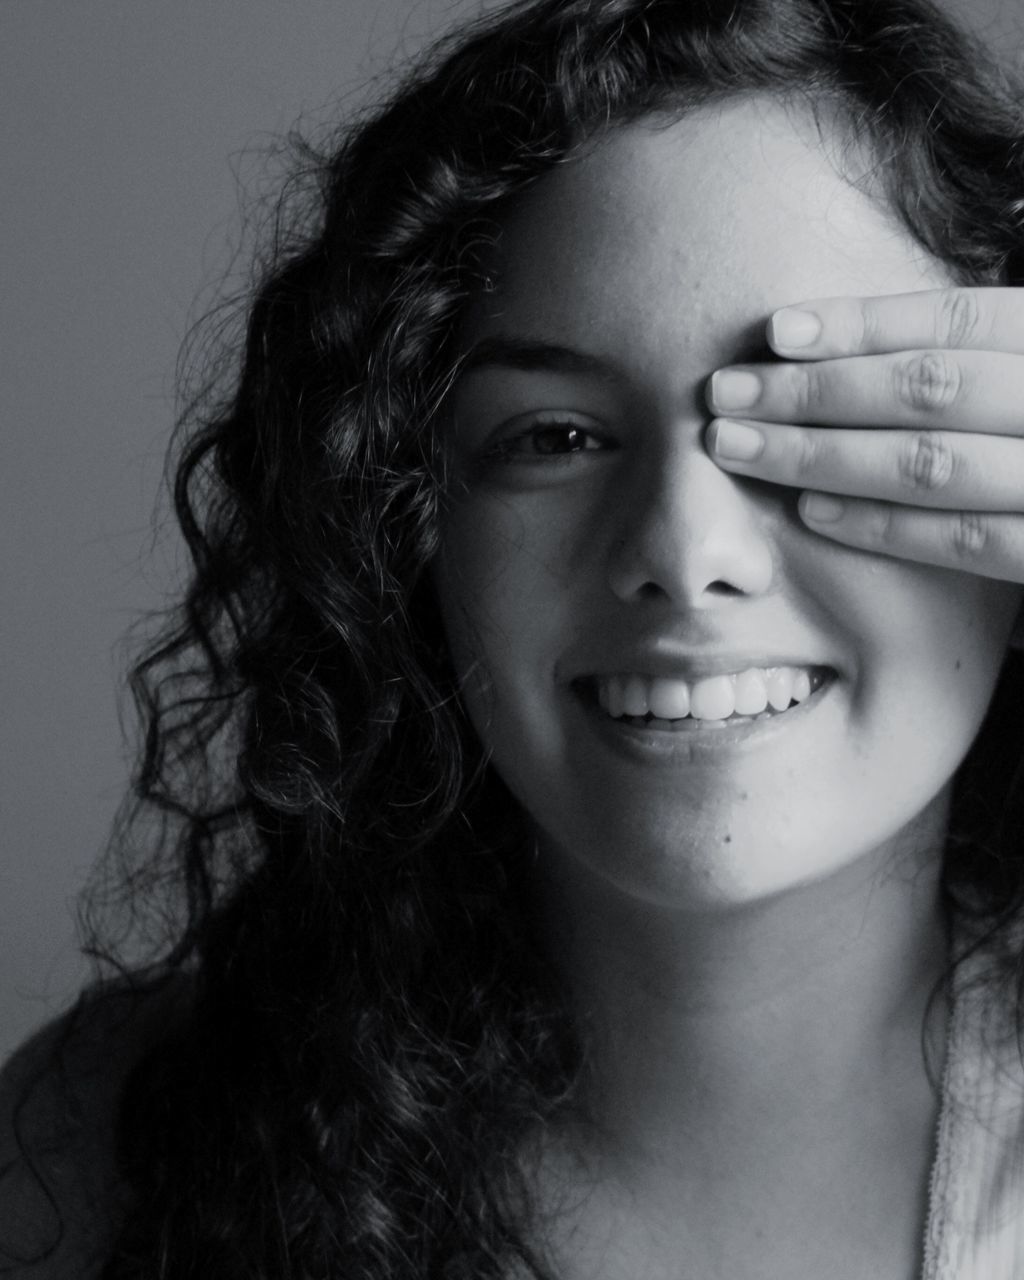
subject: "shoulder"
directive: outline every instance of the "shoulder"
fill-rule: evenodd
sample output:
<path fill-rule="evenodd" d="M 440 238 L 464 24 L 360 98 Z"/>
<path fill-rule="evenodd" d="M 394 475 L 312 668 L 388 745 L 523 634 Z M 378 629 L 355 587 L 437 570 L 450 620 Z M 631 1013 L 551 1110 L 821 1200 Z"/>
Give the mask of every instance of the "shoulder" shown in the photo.
<path fill-rule="evenodd" d="M 119 1098 L 131 1070 L 185 1015 L 192 991 L 188 980 L 177 975 L 130 985 L 119 981 L 84 992 L 70 1012 L 47 1026 L 12 1055 L 0 1073 L 0 1272 L 29 1280 L 83 1280 L 96 1274 L 109 1248 L 111 1234 L 125 1205 L 117 1174 L 116 1129 Z"/>

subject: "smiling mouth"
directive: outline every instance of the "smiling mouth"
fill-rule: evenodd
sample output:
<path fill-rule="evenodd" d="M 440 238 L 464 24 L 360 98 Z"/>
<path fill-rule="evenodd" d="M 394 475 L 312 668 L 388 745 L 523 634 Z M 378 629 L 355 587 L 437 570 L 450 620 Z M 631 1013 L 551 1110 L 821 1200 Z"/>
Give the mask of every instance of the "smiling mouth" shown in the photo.
<path fill-rule="evenodd" d="M 577 693 L 611 720 L 635 728 L 666 732 L 723 729 L 777 718 L 805 702 L 833 680 L 837 674 L 831 667 L 817 666 L 750 668 L 740 672 L 713 676 L 694 681 L 627 673 L 588 677 L 572 682 Z"/>

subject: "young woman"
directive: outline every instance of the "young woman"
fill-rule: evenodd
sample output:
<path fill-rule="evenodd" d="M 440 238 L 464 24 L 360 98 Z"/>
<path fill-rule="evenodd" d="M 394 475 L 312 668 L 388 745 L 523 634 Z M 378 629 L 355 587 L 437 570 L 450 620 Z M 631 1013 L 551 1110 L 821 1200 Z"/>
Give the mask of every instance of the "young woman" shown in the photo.
<path fill-rule="evenodd" d="M 1024 1073 L 1017 1048 L 1020 1001 L 1022 669 L 1013 644 L 1024 579 L 1024 302 L 1016 291 L 1024 226 L 1024 118 L 1017 100 L 923 0 L 542 0 L 511 7 L 452 39 L 322 163 L 316 227 L 279 257 L 253 302 L 237 385 L 197 412 L 178 467 L 177 508 L 197 566 L 185 607 L 136 675 L 148 731 L 137 791 L 164 823 L 119 879 L 151 903 L 177 885 L 186 908 L 165 954 L 130 983 L 109 984 L 13 1068 L 9 1215 L 27 1275 L 533 1278 L 1014 1277 L 1024 1265 Z"/>

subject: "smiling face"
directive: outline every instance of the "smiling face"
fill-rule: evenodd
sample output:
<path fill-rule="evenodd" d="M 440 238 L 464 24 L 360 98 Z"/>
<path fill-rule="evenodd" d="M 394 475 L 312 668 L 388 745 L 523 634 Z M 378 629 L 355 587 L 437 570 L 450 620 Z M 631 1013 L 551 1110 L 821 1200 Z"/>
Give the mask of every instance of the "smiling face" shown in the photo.
<path fill-rule="evenodd" d="M 840 176 L 812 127 L 769 100 L 747 100 L 697 112 L 676 123 L 626 126 L 535 186 L 504 221 L 489 267 L 495 286 L 470 309 L 462 336 L 472 358 L 450 402 L 456 475 L 435 578 L 445 624 L 471 718 L 497 769 L 526 812 L 544 851 L 636 898 L 694 908 L 756 901 L 915 841 L 941 839 L 948 782 L 977 732 L 1001 664 L 1020 593 L 1006 584 L 842 548 L 805 529 L 795 512 L 796 493 L 720 472 L 704 450 L 704 385 L 715 367 L 761 355 L 764 320 L 778 306 L 814 297 L 904 292 L 949 283 L 949 277 L 888 214 Z M 764 688 L 780 706 L 799 698 L 790 711 L 756 716 Z M 793 668 L 793 687 L 771 670 Z"/>

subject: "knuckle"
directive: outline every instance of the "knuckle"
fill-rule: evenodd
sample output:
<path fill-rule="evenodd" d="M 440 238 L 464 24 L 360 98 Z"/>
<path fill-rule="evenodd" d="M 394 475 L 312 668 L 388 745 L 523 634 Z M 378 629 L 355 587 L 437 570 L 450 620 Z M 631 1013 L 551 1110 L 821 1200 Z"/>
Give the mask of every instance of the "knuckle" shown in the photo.
<path fill-rule="evenodd" d="M 863 522 L 863 542 L 866 548 L 887 552 L 896 529 L 896 508 L 888 503 L 878 503 L 870 505 Z"/>
<path fill-rule="evenodd" d="M 823 448 L 821 434 L 813 431 L 800 431 L 797 438 L 794 458 L 795 478 L 799 484 L 812 484 L 821 469 Z"/>
<path fill-rule="evenodd" d="M 941 292 L 936 320 L 936 345 L 957 348 L 966 346 L 977 336 L 981 321 L 981 315 L 978 297 L 974 291 L 969 289 L 952 288 Z"/>
<path fill-rule="evenodd" d="M 896 395 L 900 402 L 914 411 L 931 411 L 948 409 L 960 399 L 963 378 L 959 365 L 939 352 L 930 351 L 915 354 L 894 364 L 894 379 Z"/>
<path fill-rule="evenodd" d="M 949 535 L 951 549 L 958 560 L 972 561 L 985 551 L 989 542 L 989 525 L 981 513 L 969 511 L 958 512 L 951 523 Z"/>
<path fill-rule="evenodd" d="M 813 364 L 795 364 L 789 367 L 789 382 L 788 393 L 795 417 L 799 420 L 814 419 L 818 414 L 823 398 L 822 380 L 817 366 Z"/>
<path fill-rule="evenodd" d="M 947 485 L 953 477 L 956 469 L 953 451 L 945 434 L 937 431 L 922 431 L 907 436 L 899 452 L 898 463 L 899 478 L 904 487 L 915 492 L 937 490 Z"/>
<path fill-rule="evenodd" d="M 872 300 L 868 298 L 860 299 L 850 318 L 852 349 L 864 351 L 877 349 L 882 337 L 880 319 Z"/>

